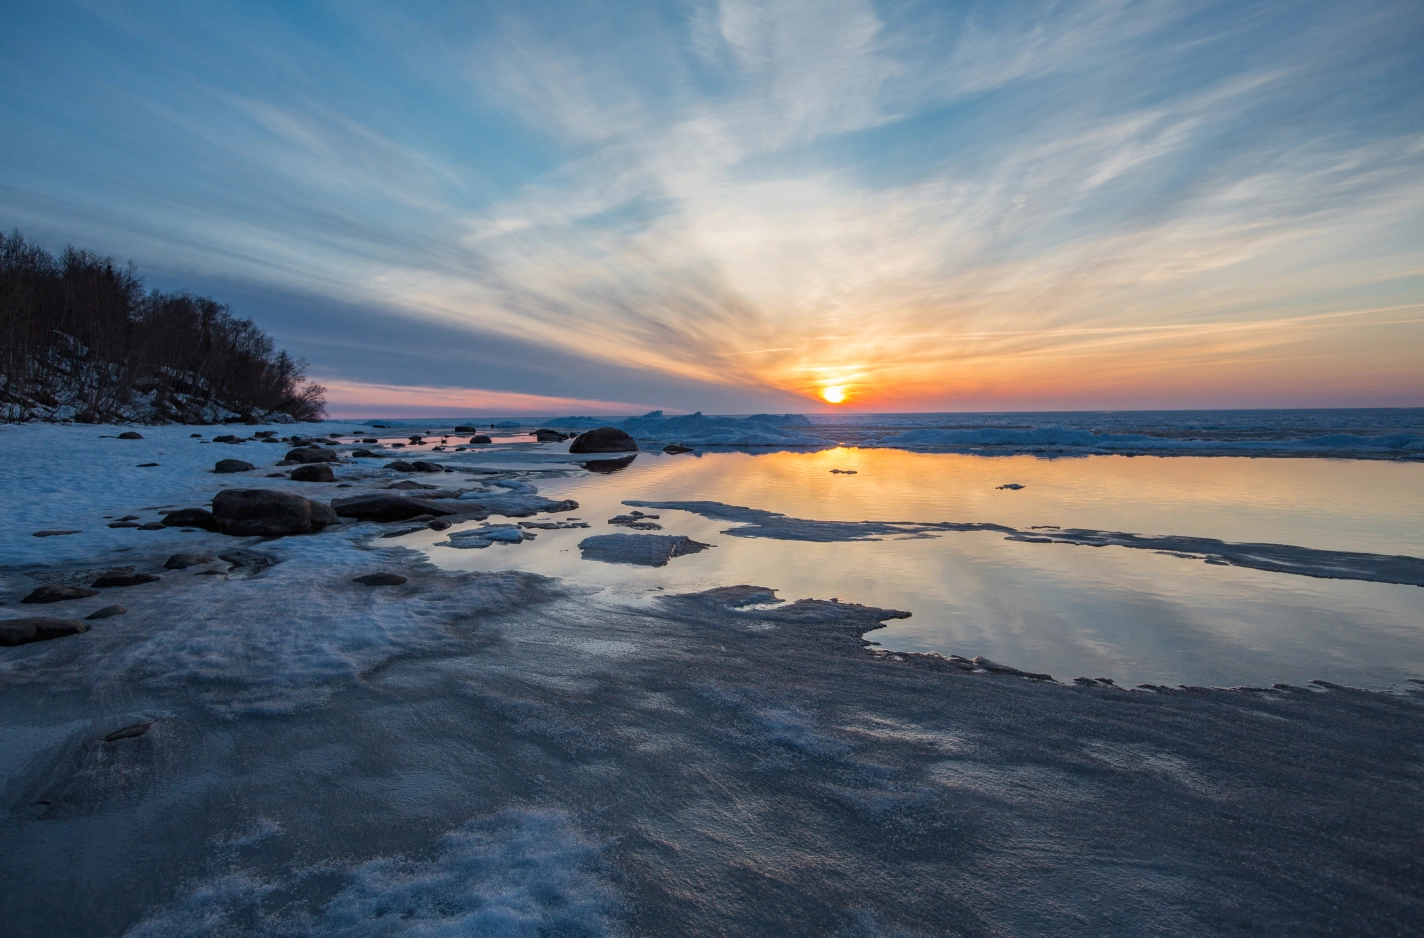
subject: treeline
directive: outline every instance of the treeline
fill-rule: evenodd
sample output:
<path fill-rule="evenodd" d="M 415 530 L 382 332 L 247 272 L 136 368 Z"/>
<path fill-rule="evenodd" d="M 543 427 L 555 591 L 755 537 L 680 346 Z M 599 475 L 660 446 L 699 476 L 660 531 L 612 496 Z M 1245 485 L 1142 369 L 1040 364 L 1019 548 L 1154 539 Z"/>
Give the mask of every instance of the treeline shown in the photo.
<path fill-rule="evenodd" d="M 306 380 L 306 363 L 276 349 L 271 339 L 249 319 L 237 318 L 228 307 L 208 297 L 146 290 L 133 265 L 120 266 L 112 258 L 69 247 L 57 256 L 28 241 L 17 231 L 8 236 L 0 232 L 0 421 L 69 420 L 80 422 L 198 423 L 318 420 L 325 414 L 324 387 Z"/>

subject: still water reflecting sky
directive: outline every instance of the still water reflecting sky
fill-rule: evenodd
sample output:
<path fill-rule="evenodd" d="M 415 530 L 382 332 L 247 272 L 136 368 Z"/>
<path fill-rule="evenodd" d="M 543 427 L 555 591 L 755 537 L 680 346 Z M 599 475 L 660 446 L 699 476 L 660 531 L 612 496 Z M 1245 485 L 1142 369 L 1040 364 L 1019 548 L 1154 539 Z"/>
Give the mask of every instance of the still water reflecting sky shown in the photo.
<path fill-rule="evenodd" d="M 1424 675 L 1424 588 L 1318 579 L 1215 565 L 1137 550 L 1010 542 L 993 533 L 947 533 L 939 537 L 825 544 L 731 537 L 720 532 L 731 526 L 679 511 L 661 511 L 664 533 L 686 534 L 716 547 L 654 569 L 582 561 L 576 544 L 590 534 L 618 532 L 606 519 L 628 510 L 622 500 L 707 499 L 822 520 L 968 521 L 1024 526 L 1047 525 L 1291 544 L 1316 548 L 1424 556 L 1424 464 L 1300 459 L 1093 457 L 1054 460 L 848 449 L 812 453 L 641 455 L 628 470 L 603 476 L 548 479 L 539 485 L 544 495 L 577 499 L 590 530 L 548 531 L 521 545 L 462 551 L 435 545 L 446 535 L 420 532 L 397 542 L 426 548 L 437 564 L 458 569 L 522 569 L 558 576 L 624 602 L 648 602 L 659 593 L 741 583 L 775 587 L 783 598 L 830 597 L 913 612 L 869 637 L 890 649 L 978 655 L 1066 680 L 1076 676 L 1111 677 L 1120 683 L 1263 684 L 1321 679 L 1375 688 Z M 1026 486 L 1017 492 L 995 488 L 1011 481 Z"/>

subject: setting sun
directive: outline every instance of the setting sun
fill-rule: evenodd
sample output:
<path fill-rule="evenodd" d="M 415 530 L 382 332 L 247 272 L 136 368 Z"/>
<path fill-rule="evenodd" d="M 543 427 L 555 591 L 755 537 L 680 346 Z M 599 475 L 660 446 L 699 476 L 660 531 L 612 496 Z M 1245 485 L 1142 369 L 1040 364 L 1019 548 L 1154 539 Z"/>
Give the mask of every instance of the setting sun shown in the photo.
<path fill-rule="evenodd" d="M 840 404 L 846 400 L 846 388 L 843 386 L 831 386 L 823 389 L 821 393 L 824 400 L 832 404 Z"/>

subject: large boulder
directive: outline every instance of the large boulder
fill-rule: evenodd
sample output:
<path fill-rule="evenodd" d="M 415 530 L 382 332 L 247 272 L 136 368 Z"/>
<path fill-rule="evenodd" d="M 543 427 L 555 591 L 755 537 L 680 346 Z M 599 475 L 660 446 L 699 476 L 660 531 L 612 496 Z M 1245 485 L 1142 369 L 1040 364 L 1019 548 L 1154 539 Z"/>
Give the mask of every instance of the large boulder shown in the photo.
<path fill-rule="evenodd" d="M 167 527 L 174 527 L 197 528 L 214 532 L 219 530 L 218 524 L 212 513 L 204 509 L 198 508 L 186 508 L 169 512 L 165 514 L 160 524 Z"/>
<path fill-rule="evenodd" d="M 89 631 L 90 627 L 82 622 L 52 617 L 26 617 L 0 620 L 0 646 L 10 647 L 34 642 L 48 640 Z"/>
<path fill-rule="evenodd" d="M 293 481 L 328 483 L 335 482 L 335 477 L 330 465 L 326 463 L 314 463 L 300 466 L 291 472 L 290 477 Z"/>
<path fill-rule="evenodd" d="M 570 446 L 570 452 L 575 454 L 590 453 L 611 453 L 636 452 L 640 448 L 629 434 L 619 428 L 606 426 L 590 430 L 578 436 Z"/>
<path fill-rule="evenodd" d="M 231 459 L 224 459 L 217 462 L 214 468 L 214 472 L 220 474 L 225 474 L 251 471 L 257 468 L 252 464 L 243 460 Z"/>
<path fill-rule="evenodd" d="M 471 445 L 483 445 L 492 443 L 492 439 L 490 436 L 483 434 L 475 434 L 469 441 Z"/>
<path fill-rule="evenodd" d="M 213 515 L 222 534 L 237 536 L 282 536 L 315 533 L 339 521 L 333 510 L 327 505 L 290 493 L 264 489 L 229 489 L 218 493 L 213 500 Z"/>
<path fill-rule="evenodd" d="M 340 458 L 336 452 L 328 448 L 313 446 L 303 446 L 291 450 L 286 454 L 285 461 L 306 464 L 339 462 Z"/>
<path fill-rule="evenodd" d="M 363 520 L 381 522 L 403 521 L 423 515 L 441 516 L 455 514 L 454 510 L 431 501 L 390 494 L 370 494 L 335 500 L 330 504 L 338 516 Z"/>

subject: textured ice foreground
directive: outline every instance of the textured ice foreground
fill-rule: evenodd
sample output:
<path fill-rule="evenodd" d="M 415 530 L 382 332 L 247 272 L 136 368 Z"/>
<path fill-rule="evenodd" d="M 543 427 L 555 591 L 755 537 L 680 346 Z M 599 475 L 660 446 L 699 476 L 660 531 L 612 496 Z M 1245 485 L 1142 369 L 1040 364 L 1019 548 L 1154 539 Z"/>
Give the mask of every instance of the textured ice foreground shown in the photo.
<path fill-rule="evenodd" d="M 100 428 L 27 428 L 1 438 L 0 472 L 17 510 L 4 516 L 4 616 L 38 575 L 80 577 L 119 561 L 163 579 L 45 610 L 74 616 L 118 599 L 131 609 L 78 636 L 0 651 L 0 922 L 13 935 L 688 935 L 1409 933 L 1422 918 L 1416 849 L 1424 836 L 1418 753 L 1424 697 L 1323 686 L 1250 690 L 1135 690 L 1030 680 L 947 658 L 868 652 L 861 636 L 898 613 L 824 599 L 782 602 L 766 587 L 739 586 L 624 605 L 545 576 L 439 570 L 368 523 L 264 543 L 196 532 L 107 529 L 102 519 L 161 504 L 198 505 L 229 480 L 203 472 L 217 456 L 282 453 L 281 447 L 187 445 L 175 428 L 144 429 L 151 452 L 123 449 Z M 161 567 L 169 553 L 239 547 L 277 562 L 249 576 Z M 365 461 L 337 467 L 359 493 L 398 477 Z M 512 556 L 564 534 L 576 544 L 588 532 L 541 530 L 537 542 L 457 553 Z M 374 570 L 403 574 L 406 584 L 371 588 L 350 581 Z M 78 535 L 32 539 L 30 529 L 79 526 Z M 272 480 L 262 484 L 335 495 L 337 490 Z M 441 486 L 466 488 L 462 473 L 443 473 Z"/>

